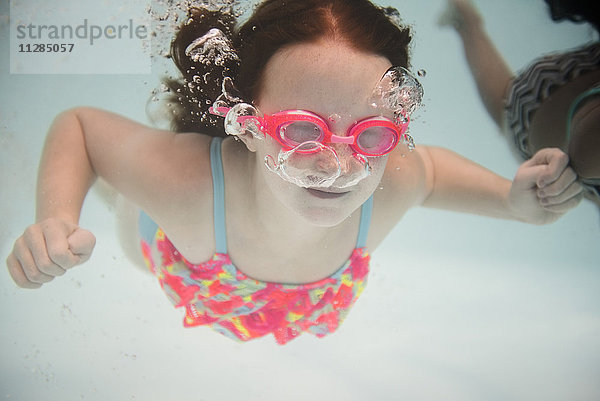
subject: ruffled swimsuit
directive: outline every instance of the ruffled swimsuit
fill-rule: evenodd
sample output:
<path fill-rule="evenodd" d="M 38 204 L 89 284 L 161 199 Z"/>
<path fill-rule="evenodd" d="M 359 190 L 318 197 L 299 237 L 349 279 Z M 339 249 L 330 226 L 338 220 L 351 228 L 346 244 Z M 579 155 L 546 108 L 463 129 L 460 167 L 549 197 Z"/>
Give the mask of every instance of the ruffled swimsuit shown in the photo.
<path fill-rule="evenodd" d="M 511 83 L 505 101 L 507 127 L 513 135 L 517 148 L 525 159 L 529 159 L 533 155 L 529 147 L 529 136 L 531 122 L 535 113 L 541 106 L 544 101 L 550 97 L 552 93 L 569 82 L 587 73 L 600 69 L 600 42 L 595 42 L 564 53 L 554 53 L 548 54 L 534 61 L 524 69 L 520 71 Z"/>
<path fill-rule="evenodd" d="M 372 210 L 372 196 L 363 204 L 357 244 L 350 257 L 341 268 L 327 278 L 309 284 L 285 284 L 260 281 L 247 276 L 232 263 L 228 254 L 225 224 L 224 178 L 221 156 L 221 138 L 213 138 L 210 149 L 214 199 L 214 216 L 216 252 L 211 260 L 198 264 L 190 263 L 181 255 L 161 229 L 143 211 L 140 216 L 141 247 L 147 266 L 158 279 L 163 290 L 175 306 L 185 308 L 184 327 L 208 325 L 218 332 L 238 341 L 246 341 L 264 336 L 271 333 L 279 344 L 284 344 L 306 331 L 320 338 L 335 331 L 342 322 L 366 285 L 370 258 L 365 248 Z"/>

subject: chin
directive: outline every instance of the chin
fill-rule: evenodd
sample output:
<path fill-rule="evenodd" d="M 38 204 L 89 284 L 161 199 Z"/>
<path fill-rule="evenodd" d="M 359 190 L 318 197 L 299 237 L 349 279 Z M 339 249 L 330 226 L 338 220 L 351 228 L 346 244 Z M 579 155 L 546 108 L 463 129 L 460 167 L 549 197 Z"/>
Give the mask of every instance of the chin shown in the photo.
<path fill-rule="evenodd" d="M 324 227 L 332 227 L 337 226 L 357 211 L 360 212 L 360 208 L 363 202 L 368 198 L 368 194 L 365 194 L 361 191 L 351 191 L 339 196 L 330 197 L 319 193 L 314 194 L 314 190 L 309 190 L 303 187 L 303 203 L 295 210 L 301 217 L 315 226 Z M 326 192 L 328 189 L 322 189 Z"/>
<path fill-rule="evenodd" d="M 338 207 L 317 207 L 315 206 L 299 211 L 300 216 L 308 222 L 319 227 L 334 227 L 340 224 L 348 218 L 353 212 L 341 209 L 347 209 L 347 207 L 342 208 Z"/>
<path fill-rule="evenodd" d="M 275 197 L 292 212 L 308 223 L 318 227 L 334 227 L 340 224 L 356 212 L 360 213 L 361 206 L 373 192 L 379 177 L 372 177 L 374 184 L 367 185 L 363 182 L 357 186 L 347 189 L 325 188 L 304 188 L 285 181 L 273 174 L 273 176 L 268 176 L 268 182 Z"/>

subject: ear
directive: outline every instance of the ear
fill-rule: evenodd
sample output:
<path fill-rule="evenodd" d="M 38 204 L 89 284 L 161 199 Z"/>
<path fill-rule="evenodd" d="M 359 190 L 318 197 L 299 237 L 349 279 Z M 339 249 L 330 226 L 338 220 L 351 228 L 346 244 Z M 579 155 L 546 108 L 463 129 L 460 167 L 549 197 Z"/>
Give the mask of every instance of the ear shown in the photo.
<path fill-rule="evenodd" d="M 259 139 L 254 137 L 252 133 L 246 130 L 244 134 L 240 135 L 236 135 L 236 139 L 238 139 L 242 141 L 250 152 L 256 152 L 257 148 L 256 145 L 256 141 L 261 140 Z"/>

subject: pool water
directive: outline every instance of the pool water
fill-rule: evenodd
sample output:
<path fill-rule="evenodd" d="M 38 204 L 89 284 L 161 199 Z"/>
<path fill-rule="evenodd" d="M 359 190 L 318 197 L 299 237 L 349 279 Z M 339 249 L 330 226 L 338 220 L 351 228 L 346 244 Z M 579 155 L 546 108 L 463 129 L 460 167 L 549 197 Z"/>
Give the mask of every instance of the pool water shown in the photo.
<path fill-rule="evenodd" d="M 240 345 L 206 328 L 184 329 L 181 324 L 182 314 L 171 306 L 154 278 L 133 267 L 119 246 L 111 196 L 98 190 L 89 193 L 80 222 L 99 239 L 91 261 L 39 290 L 21 290 L 14 285 L 5 268 L 0 275 L 0 367 L 0 397 L 9 400 L 255 400 L 560 400 L 600 400 L 600 215 L 598 207 L 586 201 L 553 225 L 535 226 L 437 210 L 419 209 L 411 210 L 372 256 L 370 282 L 339 331 L 321 340 L 305 334 L 281 348 L 269 337 Z M 0 232 L 0 255 L 4 261 L 15 239 L 33 220 L 37 165 L 46 131 L 56 113 L 79 104 L 112 110 L 140 122 L 150 123 L 144 111 L 151 92 L 159 85 L 158 74 L 84 74 L 78 75 L 10 74 L 8 57 L 0 61 L 0 207 L 3 223 Z M 424 70 L 419 78 L 425 90 L 424 106 L 416 113 L 410 132 L 416 143 L 445 146 L 505 176 L 513 177 L 519 163 L 484 111 L 466 64 L 457 34 L 435 24 L 445 2 L 438 0 L 422 1 L 393 0 L 379 3 L 399 8 L 404 21 L 414 27 L 412 71 Z M 541 53 L 573 47 L 595 38 L 588 26 L 550 22 L 544 1 L 505 0 L 501 2 L 477 1 L 491 36 L 512 69 L 519 69 Z M 9 54 L 8 2 L 0 2 L 0 50 Z M 120 1 L 104 0 L 105 7 L 119 9 Z"/>

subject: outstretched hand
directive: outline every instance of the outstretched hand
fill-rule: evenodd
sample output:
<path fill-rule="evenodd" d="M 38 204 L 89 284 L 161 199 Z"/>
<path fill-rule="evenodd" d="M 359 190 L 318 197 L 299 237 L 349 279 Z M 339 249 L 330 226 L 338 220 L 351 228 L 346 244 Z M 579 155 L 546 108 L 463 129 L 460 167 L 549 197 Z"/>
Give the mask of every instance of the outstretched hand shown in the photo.
<path fill-rule="evenodd" d="M 534 224 L 545 224 L 556 220 L 564 213 L 578 205 L 582 198 L 583 188 L 577 180 L 577 175 L 569 165 L 569 158 L 562 150 L 554 148 L 546 148 L 540 150 L 530 159 L 520 166 L 513 181 L 509 195 L 509 206 L 518 218 Z"/>
<path fill-rule="evenodd" d="M 447 0 L 445 9 L 439 17 L 437 22 L 439 26 L 444 27 L 449 26 L 455 28 L 458 32 L 463 31 L 473 27 L 481 25 L 482 19 L 478 11 L 470 0 Z"/>
<path fill-rule="evenodd" d="M 24 288 L 38 288 L 57 277 L 62 275 L 69 269 L 88 260 L 95 245 L 95 238 L 92 233 L 59 219 L 48 219 L 39 223 L 29 226 L 21 237 L 16 240 L 13 250 L 6 260 L 9 273 L 17 285 Z"/>

